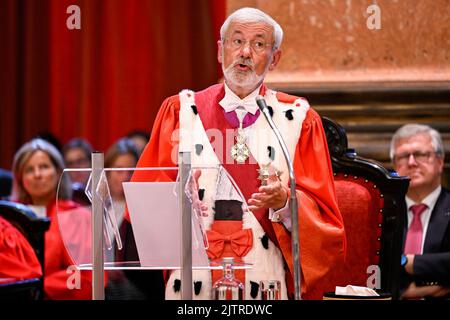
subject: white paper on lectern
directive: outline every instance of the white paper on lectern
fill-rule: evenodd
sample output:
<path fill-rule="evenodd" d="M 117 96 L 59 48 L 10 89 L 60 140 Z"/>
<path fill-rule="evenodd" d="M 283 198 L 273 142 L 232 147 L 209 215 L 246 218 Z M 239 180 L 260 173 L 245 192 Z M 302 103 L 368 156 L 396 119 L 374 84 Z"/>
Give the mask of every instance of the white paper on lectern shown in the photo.
<path fill-rule="evenodd" d="M 124 191 L 141 266 L 142 267 L 159 267 L 162 269 L 176 269 L 180 268 L 181 226 L 179 199 L 173 190 L 178 190 L 179 182 L 127 182 L 123 184 Z M 197 223 L 192 223 L 192 262 L 193 268 L 204 268 L 209 266 L 209 261 L 204 246 L 200 229 Z"/>

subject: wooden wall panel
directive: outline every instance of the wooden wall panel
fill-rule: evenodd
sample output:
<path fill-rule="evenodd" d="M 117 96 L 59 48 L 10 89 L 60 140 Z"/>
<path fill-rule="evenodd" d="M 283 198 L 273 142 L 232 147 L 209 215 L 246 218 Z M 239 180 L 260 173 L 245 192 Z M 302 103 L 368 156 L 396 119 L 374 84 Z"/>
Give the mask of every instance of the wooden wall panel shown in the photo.
<path fill-rule="evenodd" d="M 280 23 L 284 30 L 283 57 L 277 69 L 269 75 L 268 81 L 282 87 L 301 88 L 350 87 L 371 87 L 377 82 L 388 88 L 409 86 L 417 88 L 442 86 L 450 81 L 450 0 L 279 0 L 275 1 L 261 0 L 246 1 L 238 0 L 228 0 L 228 13 L 245 6 L 254 6 L 270 14 Z M 369 7 L 375 3 L 379 9 L 380 29 L 369 29 L 375 13 Z"/>

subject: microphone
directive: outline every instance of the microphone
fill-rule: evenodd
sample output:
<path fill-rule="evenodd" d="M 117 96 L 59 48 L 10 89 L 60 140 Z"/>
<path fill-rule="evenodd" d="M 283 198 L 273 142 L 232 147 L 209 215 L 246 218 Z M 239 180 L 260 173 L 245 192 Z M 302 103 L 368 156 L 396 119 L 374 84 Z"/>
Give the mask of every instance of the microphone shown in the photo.
<path fill-rule="evenodd" d="M 294 274 L 295 296 L 295 300 L 301 300 L 300 292 L 301 278 L 301 271 L 299 249 L 299 245 L 298 212 L 298 205 L 296 193 L 296 181 L 291 158 L 284 140 L 278 128 L 277 128 L 270 115 L 266 101 L 260 94 L 255 99 L 259 108 L 264 115 L 275 135 L 280 145 L 286 161 L 289 170 L 290 190 L 290 195 L 289 204 L 291 211 L 291 220 L 292 226 L 291 230 L 292 238 L 292 250 Z"/>
<path fill-rule="evenodd" d="M 255 99 L 258 106 L 262 113 L 263 111 L 264 113 L 264 109 L 267 109 L 267 105 L 265 99 L 260 95 L 258 95 Z"/>

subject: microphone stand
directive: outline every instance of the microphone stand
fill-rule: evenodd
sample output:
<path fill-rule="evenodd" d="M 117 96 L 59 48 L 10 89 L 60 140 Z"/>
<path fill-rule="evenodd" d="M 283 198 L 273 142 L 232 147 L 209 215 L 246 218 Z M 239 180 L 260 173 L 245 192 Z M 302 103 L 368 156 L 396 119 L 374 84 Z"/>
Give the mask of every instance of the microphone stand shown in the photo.
<path fill-rule="evenodd" d="M 279 130 L 276 126 L 271 117 L 265 100 L 262 96 L 258 95 L 256 101 L 261 111 L 264 115 L 270 126 L 275 134 L 283 152 L 289 170 L 290 192 L 289 206 L 291 210 L 291 217 L 292 227 L 291 234 L 293 262 L 294 278 L 295 300 L 301 300 L 300 290 L 301 284 L 301 270 L 299 250 L 299 240 L 298 217 L 298 205 L 296 193 L 296 181 L 291 158 L 286 145 Z"/>

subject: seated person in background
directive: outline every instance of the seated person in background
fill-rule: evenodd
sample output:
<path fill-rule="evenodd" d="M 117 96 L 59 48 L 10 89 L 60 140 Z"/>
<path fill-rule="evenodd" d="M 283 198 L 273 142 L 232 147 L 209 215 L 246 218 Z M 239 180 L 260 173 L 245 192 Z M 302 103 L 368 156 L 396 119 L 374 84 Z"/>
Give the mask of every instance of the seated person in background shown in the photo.
<path fill-rule="evenodd" d="M 50 227 L 45 236 L 45 269 L 44 290 L 46 299 L 91 299 L 91 271 L 80 271 L 74 276 L 73 261 L 66 249 L 59 229 L 56 204 L 56 195 L 58 183 L 64 168 L 64 162 L 62 156 L 54 146 L 41 139 L 34 139 L 23 145 L 15 154 L 13 165 L 13 188 L 11 200 L 29 205 L 40 215 L 45 215 L 51 219 Z M 70 200 L 71 192 L 69 177 L 64 175 L 59 189 L 58 210 L 66 210 L 77 209 L 79 206 Z M 78 223 L 72 222 L 72 238 L 82 238 L 87 236 L 85 231 Z M 76 280 L 76 287 L 70 286 L 71 279 Z"/>
<path fill-rule="evenodd" d="M 112 300 L 121 299 L 163 299 L 163 286 L 162 271 L 139 271 L 110 271 L 108 285 L 106 291 L 106 299 Z M 122 184 L 124 182 L 129 182 L 134 171 L 132 170 L 114 170 L 107 172 L 107 177 L 114 208 L 118 225 L 121 225 L 121 235 L 125 243 L 123 251 L 117 251 L 117 260 L 133 261 L 138 259 L 137 253 L 131 226 L 128 222 L 123 220 L 125 209 L 125 196 Z M 134 168 L 139 158 L 138 150 L 133 140 L 126 138 L 122 138 L 113 144 L 106 152 L 104 164 L 105 168 Z"/>
<path fill-rule="evenodd" d="M 4 170 L 0 168 L 0 200 L 3 199 L 8 199 L 11 193 L 12 185 L 12 176 L 11 172 Z"/>
<path fill-rule="evenodd" d="M 135 168 L 139 158 L 138 153 L 138 149 L 132 140 L 127 138 L 122 138 L 113 144 L 107 151 L 105 155 L 104 168 Z M 129 182 L 133 173 L 133 170 L 115 170 L 107 172 L 108 184 L 110 188 L 111 196 L 113 200 L 118 222 L 120 224 L 122 221 L 125 208 L 125 196 L 122 185 L 123 182 Z"/>
<path fill-rule="evenodd" d="M 42 276 L 42 269 L 33 249 L 21 232 L 11 225 L 7 220 L 0 216 L 0 284 L 9 282 L 13 282 L 26 279 L 34 278 Z"/>
<path fill-rule="evenodd" d="M 441 186 L 441 176 L 443 172 L 444 160 L 444 149 L 440 134 L 430 126 L 415 124 L 408 124 L 397 130 L 391 141 L 390 154 L 395 170 L 402 176 L 408 176 L 411 180 L 405 200 L 407 210 L 405 220 L 403 243 L 404 253 L 402 257 L 402 281 L 401 286 L 404 290 L 402 297 L 406 299 L 414 299 L 426 297 L 441 297 L 447 295 L 450 291 L 450 192 Z"/>
<path fill-rule="evenodd" d="M 127 138 L 131 139 L 135 144 L 138 151 L 139 157 L 147 144 L 150 138 L 149 134 L 146 132 L 142 130 L 134 130 L 127 134 Z"/>
<path fill-rule="evenodd" d="M 91 168 L 91 154 L 93 150 L 91 144 L 87 140 L 80 138 L 73 138 L 63 146 L 63 155 L 66 166 L 66 168 Z M 89 177 L 90 172 L 69 172 L 70 177 L 73 184 L 78 184 L 84 187 L 86 184 Z"/>

